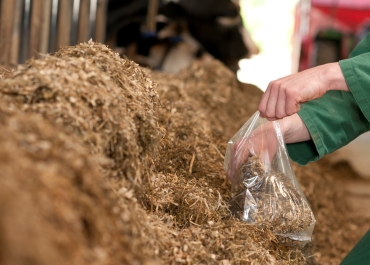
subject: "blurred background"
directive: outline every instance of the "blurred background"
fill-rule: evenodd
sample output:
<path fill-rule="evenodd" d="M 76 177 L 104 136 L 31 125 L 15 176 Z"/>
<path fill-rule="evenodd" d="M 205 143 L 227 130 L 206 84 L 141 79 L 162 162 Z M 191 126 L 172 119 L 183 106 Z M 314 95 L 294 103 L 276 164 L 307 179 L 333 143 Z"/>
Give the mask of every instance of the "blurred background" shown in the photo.
<path fill-rule="evenodd" d="M 238 72 L 238 79 L 242 82 L 254 84 L 264 91 L 270 81 L 290 74 L 293 70 L 292 54 L 293 50 L 292 39 L 294 31 L 295 19 L 295 8 L 298 2 L 297 0 L 278 1 L 268 0 L 256 0 L 252 1 L 246 0 L 241 0 L 241 14 L 245 21 L 245 25 L 259 49 L 259 53 L 252 55 L 250 59 L 242 59 L 239 63 L 240 69 Z"/>
<path fill-rule="evenodd" d="M 133 60 L 143 66 L 171 73 L 176 73 L 196 60 L 204 60 L 215 58 L 221 61 L 233 71 L 241 82 L 255 84 L 263 90 L 271 80 L 321 64 L 347 58 L 354 46 L 370 31 L 370 1 L 364 0 L 287 0 L 283 1 L 265 0 L 205 0 L 200 2 L 196 0 L 0 0 L 0 66 L 11 68 L 33 56 L 44 53 L 54 53 L 60 46 L 71 45 L 90 40 L 105 43 L 125 57 Z"/>
<path fill-rule="evenodd" d="M 270 0 L 179 0 L 0 0 L 0 66 L 10 69 L 32 57 L 55 52 L 60 46 L 71 45 L 92 40 L 106 44 L 125 58 L 131 59 L 143 66 L 170 73 L 176 73 L 189 66 L 193 61 L 205 61 L 214 58 L 221 61 L 236 74 L 239 81 L 255 85 L 264 91 L 270 81 L 315 66 L 347 58 L 353 48 L 370 30 L 370 0 L 286 0 L 282 1 Z M 343 151 L 334 155 L 333 159 L 346 159 L 360 153 L 352 163 L 362 174 L 370 177 L 366 163 L 370 158 L 366 151 L 370 144 L 370 137 L 365 134 Z"/>

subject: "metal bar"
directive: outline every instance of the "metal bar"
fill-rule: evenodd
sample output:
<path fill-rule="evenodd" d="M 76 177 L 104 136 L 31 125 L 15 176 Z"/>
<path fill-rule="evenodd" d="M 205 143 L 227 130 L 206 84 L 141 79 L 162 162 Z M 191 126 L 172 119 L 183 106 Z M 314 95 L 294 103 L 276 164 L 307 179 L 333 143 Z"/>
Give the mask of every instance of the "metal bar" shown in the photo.
<path fill-rule="evenodd" d="M 58 12 L 58 8 L 59 0 L 52 0 L 51 7 L 51 15 L 50 24 L 49 43 L 48 52 L 51 53 L 56 51 L 57 47 L 57 34 Z"/>
<path fill-rule="evenodd" d="M 80 5 L 80 0 L 73 0 L 72 19 L 71 31 L 70 40 L 70 45 L 76 45 L 78 41 L 78 27 L 79 23 Z"/>
<path fill-rule="evenodd" d="M 23 63 L 29 58 L 29 54 L 30 34 L 30 29 L 31 9 L 31 0 L 24 0 L 23 3 L 23 8 L 21 24 L 19 50 L 19 56 L 18 61 L 19 63 Z"/>
<path fill-rule="evenodd" d="M 96 21 L 97 17 L 97 10 L 98 0 L 90 0 L 89 17 L 89 39 L 91 39 L 95 40 Z"/>

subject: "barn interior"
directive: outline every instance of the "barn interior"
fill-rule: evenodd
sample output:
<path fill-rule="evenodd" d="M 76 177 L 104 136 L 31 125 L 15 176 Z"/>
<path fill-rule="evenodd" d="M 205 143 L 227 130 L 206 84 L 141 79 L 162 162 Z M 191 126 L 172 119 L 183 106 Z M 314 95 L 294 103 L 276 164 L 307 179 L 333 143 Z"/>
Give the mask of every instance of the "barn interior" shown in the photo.
<path fill-rule="evenodd" d="M 355 46 L 370 32 L 370 4 L 365 1 L 341 0 L 291 0 L 287 1 L 257 0 L 0 0 L 0 195 L 0 265 L 99 264 L 195 264 L 340 264 L 370 228 L 370 135 L 365 133 L 349 144 L 316 162 L 303 166 L 289 162 L 316 220 L 311 240 L 303 244 L 294 240 L 288 244 L 277 235 L 272 227 L 243 221 L 230 209 L 231 185 L 223 166 L 228 142 L 255 112 L 268 83 L 281 77 L 323 64 L 346 59 Z"/>

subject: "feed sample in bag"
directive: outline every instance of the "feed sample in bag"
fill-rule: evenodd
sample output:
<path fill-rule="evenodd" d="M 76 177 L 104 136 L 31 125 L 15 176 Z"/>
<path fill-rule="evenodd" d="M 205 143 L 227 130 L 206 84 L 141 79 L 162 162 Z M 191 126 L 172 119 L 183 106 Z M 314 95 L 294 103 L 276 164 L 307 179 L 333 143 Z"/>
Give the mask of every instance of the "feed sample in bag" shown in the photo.
<path fill-rule="evenodd" d="M 304 243 L 310 241 L 315 222 L 315 218 L 307 200 L 302 191 L 291 167 L 279 126 L 278 122 L 269 122 L 265 119 L 259 117 L 258 111 L 238 132 L 228 143 L 225 159 L 225 168 L 232 183 L 230 206 L 231 212 L 243 221 L 269 228 L 279 237 L 279 241 L 284 242 L 296 241 Z"/>

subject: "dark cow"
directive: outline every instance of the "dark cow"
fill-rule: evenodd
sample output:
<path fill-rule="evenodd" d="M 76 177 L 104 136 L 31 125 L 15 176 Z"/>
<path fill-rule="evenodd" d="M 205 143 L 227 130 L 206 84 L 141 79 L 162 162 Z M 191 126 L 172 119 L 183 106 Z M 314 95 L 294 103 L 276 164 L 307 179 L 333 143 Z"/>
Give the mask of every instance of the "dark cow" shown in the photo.
<path fill-rule="evenodd" d="M 165 58 L 173 48 L 184 42 L 188 43 L 191 47 L 190 49 L 194 57 L 200 57 L 206 52 L 228 65 L 231 69 L 236 70 L 238 61 L 242 58 L 245 58 L 250 52 L 246 43 L 246 37 L 241 33 L 246 32 L 242 24 L 239 5 L 235 1 L 227 0 L 158 0 L 158 11 L 156 32 L 151 32 L 146 30 L 145 26 L 147 22 L 148 4 L 148 0 L 111 0 L 108 7 L 107 36 L 116 36 L 116 46 L 128 48 L 131 44 L 135 44 L 135 52 L 140 56 L 136 58 L 139 62 L 142 58 L 151 56 L 153 47 L 160 45 L 165 46 L 165 49 L 161 51 L 163 58 L 148 62 L 149 66 L 156 68 L 162 68 Z M 159 51 L 157 46 L 156 50 Z"/>

